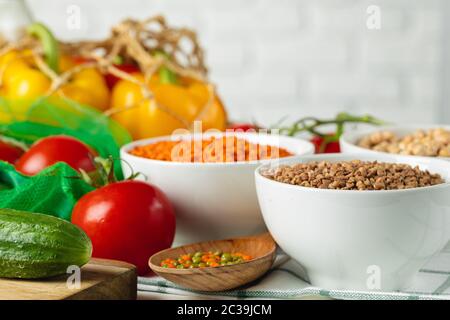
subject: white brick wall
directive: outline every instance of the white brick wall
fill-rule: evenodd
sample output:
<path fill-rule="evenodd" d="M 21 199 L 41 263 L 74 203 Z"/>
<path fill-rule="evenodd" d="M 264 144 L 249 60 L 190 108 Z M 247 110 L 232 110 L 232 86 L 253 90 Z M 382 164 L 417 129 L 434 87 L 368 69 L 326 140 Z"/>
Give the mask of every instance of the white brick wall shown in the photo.
<path fill-rule="evenodd" d="M 56 30 L 58 35 L 66 39 L 77 39 L 87 37 L 104 37 L 108 32 L 108 26 L 127 16 L 143 18 L 158 13 L 164 13 L 172 24 L 197 28 L 206 51 L 212 79 L 218 86 L 232 118 L 246 120 L 254 119 L 267 125 L 286 115 L 292 118 L 308 115 L 331 116 L 342 110 L 363 113 L 367 112 L 392 121 L 415 122 L 440 122 L 443 88 L 442 81 L 445 19 L 444 0 L 188 0 L 58 0 L 28 0 L 36 18 L 47 23 Z M 72 4 L 80 6 L 82 14 L 82 29 L 71 31 L 66 28 L 67 7 Z M 368 5 L 378 5 L 381 9 L 381 30 L 368 30 L 366 24 Z"/>

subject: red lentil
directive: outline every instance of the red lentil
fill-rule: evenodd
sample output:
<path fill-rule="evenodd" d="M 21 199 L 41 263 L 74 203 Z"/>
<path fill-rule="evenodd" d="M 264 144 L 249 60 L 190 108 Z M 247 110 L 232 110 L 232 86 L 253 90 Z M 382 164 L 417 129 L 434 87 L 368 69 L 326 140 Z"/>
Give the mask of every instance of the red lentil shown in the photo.
<path fill-rule="evenodd" d="M 157 160 L 181 162 L 226 162 L 251 161 L 286 157 L 292 155 L 289 151 L 274 146 L 255 144 L 239 138 L 232 136 L 231 137 L 213 138 L 194 141 L 189 140 L 185 141 L 161 141 L 146 145 L 136 147 L 129 152 L 136 156 Z"/>
<path fill-rule="evenodd" d="M 181 255 L 178 258 L 174 259 L 169 258 L 162 261 L 160 264 L 161 267 L 170 268 L 186 269 L 187 268 L 195 268 L 216 267 L 236 264 L 248 261 L 253 258 L 249 255 L 238 252 L 234 253 L 223 253 L 219 251 L 215 252 L 207 251 L 209 252 L 196 252 L 191 254 L 187 254 Z"/>

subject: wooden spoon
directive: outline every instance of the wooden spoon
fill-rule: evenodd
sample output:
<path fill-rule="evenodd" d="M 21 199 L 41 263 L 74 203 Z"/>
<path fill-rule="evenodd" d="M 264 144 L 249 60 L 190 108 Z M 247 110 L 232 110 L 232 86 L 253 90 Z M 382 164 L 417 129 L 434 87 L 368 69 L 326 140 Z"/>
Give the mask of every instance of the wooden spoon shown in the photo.
<path fill-rule="evenodd" d="M 267 272 L 274 262 L 276 249 L 276 244 L 268 232 L 257 236 L 245 237 L 232 239 L 202 242 L 164 250 L 153 255 L 149 260 L 149 266 L 158 275 L 183 287 L 201 291 L 220 291 L 229 290 L 243 285 L 255 280 Z M 213 267 L 185 269 L 165 268 L 160 266 L 161 261 L 168 258 L 175 259 L 184 254 L 194 253 L 198 251 L 206 251 L 239 252 L 250 255 L 253 259 L 239 264 Z"/>

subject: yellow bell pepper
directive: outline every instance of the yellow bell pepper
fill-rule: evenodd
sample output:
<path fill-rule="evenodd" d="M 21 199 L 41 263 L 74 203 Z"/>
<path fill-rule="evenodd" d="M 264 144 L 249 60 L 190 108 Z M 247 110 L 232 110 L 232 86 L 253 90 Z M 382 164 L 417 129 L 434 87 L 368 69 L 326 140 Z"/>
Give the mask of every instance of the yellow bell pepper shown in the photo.
<path fill-rule="evenodd" d="M 149 81 L 148 86 L 154 97 L 150 99 L 145 99 L 141 87 L 137 84 L 127 80 L 121 80 L 114 87 L 111 98 L 111 110 L 112 118 L 127 128 L 134 139 L 139 139 L 172 134 L 174 130 L 181 128 L 189 128 L 194 120 L 202 120 L 202 130 L 213 129 L 225 130 L 227 118 L 223 105 L 218 96 L 213 93 L 211 104 L 205 111 L 203 110 L 210 100 L 210 92 L 206 84 L 192 79 L 181 78 L 176 79 L 173 73 L 162 67 L 159 74 L 153 76 Z M 144 77 L 140 72 L 131 74 L 138 81 L 144 84 Z"/>
<path fill-rule="evenodd" d="M 12 100 L 24 100 L 31 101 L 36 98 L 47 94 L 51 86 L 51 80 L 42 72 L 38 69 L 30 51 L 26 50 L 19 51 L 15 50 L 7 53 L 0 57 L 0 95 Z M 77 73 L 66 83 L 53 93 L 56 96 L 62 96 L 73 100 L 83 104 L 89 105 L 101 110 L 107 109 L 109 105 L 109 92 L 102 74 L 94 68 L 87 68 Z M 41 24 L 36 23 L 30 26 L 28 30 L 29 33 L 38 37 L 42 43 L 47 65 L 57 74 L 60 68 L 67 71 L 68 65 L 76 65 L 67 61 L 72 59 L 69 57 L 59 57 L 57 42 L 53 36 L 47 28 Z"/>
<path fill-rule="evenodd" d="M 31 52 L 27 50 L 22 52 L 15 51 L 11 51 L 0 57 L 1 82 L 0 95 L 13 100 L 20 99 L 33 99 L 41 95 L 49 90 L 51 82 L 47 77 L 34 66 L 31 57 Z"/>

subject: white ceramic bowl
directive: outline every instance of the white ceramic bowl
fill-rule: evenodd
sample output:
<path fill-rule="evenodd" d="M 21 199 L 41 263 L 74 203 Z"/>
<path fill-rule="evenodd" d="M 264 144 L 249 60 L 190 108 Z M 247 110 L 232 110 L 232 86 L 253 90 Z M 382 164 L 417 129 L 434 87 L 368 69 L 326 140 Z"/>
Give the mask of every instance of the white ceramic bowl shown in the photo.
<path fill-rule="evenodd" d="M 417 272 L 430 258 L 441 250 L 450 238 L 450 163 L 439 159 L 373 154 L 356 155 L 329 154 L 331 155 L 303 156 L 300 162 L 323 160 L 336 161 L 359 159 L 411 164 L 442 175 L 447 182 L 443 184 L 429 187 L 402 190 L 382 191 L 352 191 L 309 188 L 277 182 L 261 175 L 260 171 L 268 168 L 264 165 L 255 171 L 258 198 L 263 216 L 269 231 L 283 250 L 304 266 L 313 285 L 330 289 L 382 290 L 398 290 L 405 287 Z M 280 164 L 298 164 L 298 160 L 281 160 Z"/>
<path fill-rule="evenodd" d="M 254 179 L 254 170 L 260 165 L 262 161 L 226 163 L 187 163 L 152 160 L 131 155 L 128 151 L 139 145 L 146 145 L 157 141 L 174 139 L 170 136 L 136 141 L 124 146 L 121 150 L 121 158 L 126 161 L 122 164 L 125 175 L 130 175 L 130 167 L 125 162 L 129 164 L 135 172 L 141 172 L 147 177 L 147 181 L 161 188 L 170 199 L 175 208 L 177 220 L 177 229 L 174 243 L 178 245 L 201 241 L 257 234 L 265 230 L 265 226 L 260 211 L 256 195 Z M 245 133 L 234 134 L 251 142 L 282 147 L 294 154 L 291 158 L 297 158 L 301 155 L 314 153 L 314 147 L 311 143 L 299 139 L 282 136 L 273 136 L 265 134 Z M 223 135 L 223 134 L 203 134 L 204 137 Z M 190 139 L 191 136 L 176 136 L 176 138 Z M 194 135 L 196 140 L 202 137 Z"/>
<path fill-rule="evenodd" d="M 403 125 L 401 126 L 387 126 L 367 128 L 360 130 L 350 130 L 346 132 L 341 136 L 340 140 L 340 144 L 342 153 L 377 154 L 390 154 L 388 153 L 382 152 L 369 149 L 358 146 L 358 141 L 364 137 L 372 133 L 386 130 L 392 132 L 397 135 L 401 137 L 414 132 L 420 129 L 424 129 L 425 130 L 435 128 L 443 128 L 450 131 L 450 125 Z M 450 158 L 439 157 L 450 162 Z"/>

